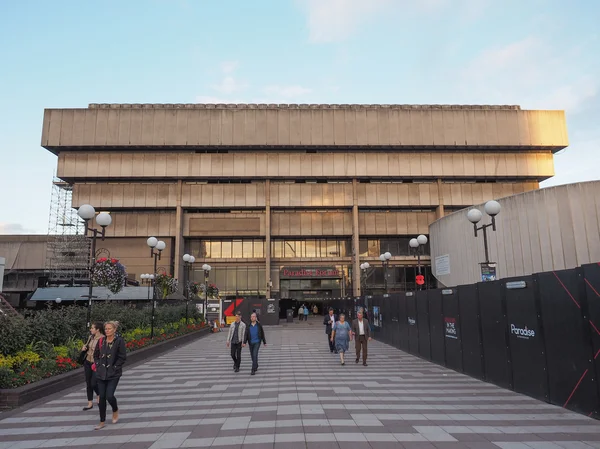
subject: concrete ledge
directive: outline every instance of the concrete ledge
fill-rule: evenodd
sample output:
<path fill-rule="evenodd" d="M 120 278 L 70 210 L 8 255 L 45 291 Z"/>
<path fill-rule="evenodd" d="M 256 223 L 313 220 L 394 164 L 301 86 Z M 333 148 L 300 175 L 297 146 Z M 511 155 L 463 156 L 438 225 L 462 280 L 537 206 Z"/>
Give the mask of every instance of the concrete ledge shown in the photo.
<path fill-rule="evenodd" d="M 6 410 L 22 406 L 33 401 L 50 395 L 64 389 L 72 387 L 78 383 L 84 384 L 83 368 L 78 368 L 71 371 L 47 378 L 31 384 L 12 389 L 0 389 L 0 410 Z M 142 362 L 157 356 L 175 347 L 186 344 L 210 334 L 208 326 L 200 330 L 131 352 L 127 353 L 127 361 L 124 371 L 132 365 Z"/>

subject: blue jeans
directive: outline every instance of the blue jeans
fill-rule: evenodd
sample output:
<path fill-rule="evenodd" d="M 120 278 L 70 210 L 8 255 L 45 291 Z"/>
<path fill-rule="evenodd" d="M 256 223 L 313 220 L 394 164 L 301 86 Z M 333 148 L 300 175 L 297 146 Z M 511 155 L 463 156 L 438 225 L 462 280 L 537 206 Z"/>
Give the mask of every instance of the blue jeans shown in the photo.
<path fill-rule="evenodd" d="M 258 367 L 258 354 L 261 343 L 259 342 L 257 343 L 250 343 L 249 345 L 250 353 L 252 361 L 252 371 L 256 371 Z"/>

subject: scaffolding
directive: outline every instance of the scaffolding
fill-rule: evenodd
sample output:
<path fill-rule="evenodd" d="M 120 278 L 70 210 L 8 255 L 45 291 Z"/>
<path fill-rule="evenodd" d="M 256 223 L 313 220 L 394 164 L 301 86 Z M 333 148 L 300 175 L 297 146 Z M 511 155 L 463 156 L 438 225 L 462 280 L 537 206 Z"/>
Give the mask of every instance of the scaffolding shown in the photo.
<path fill-rule="evenodd" d="M 46 272 L 49 284 L 76 285 L 88 284 L 89 280 L 89 259 L 91 248 L 89 239 L 85 235 L 85 224 L 79 217 L 76 210 L 72 208 L 72 185 L 60 179 L 55 177 L 53 181 L 49 219 L 46 264 Z"/>

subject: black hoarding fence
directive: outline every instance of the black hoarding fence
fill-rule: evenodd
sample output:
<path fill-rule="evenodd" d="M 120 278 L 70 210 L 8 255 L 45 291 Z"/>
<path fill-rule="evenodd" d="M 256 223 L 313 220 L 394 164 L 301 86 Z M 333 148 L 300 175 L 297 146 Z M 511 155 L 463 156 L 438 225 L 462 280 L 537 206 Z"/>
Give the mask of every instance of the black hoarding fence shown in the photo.
<path fill-rule="evenodd" d="M 444 289 L 434 289 L 379 296 L 373 296 L 342 300 L 335 304 L 340 310 L 365 308 L 376 339 L 428 360 L 474 377 L 589 416 L 600 417 L 600 384 L 597 379 L 600 369 L 600 264 L 589 264 L 576 269 L 539 273 L 533 275 Z"/>

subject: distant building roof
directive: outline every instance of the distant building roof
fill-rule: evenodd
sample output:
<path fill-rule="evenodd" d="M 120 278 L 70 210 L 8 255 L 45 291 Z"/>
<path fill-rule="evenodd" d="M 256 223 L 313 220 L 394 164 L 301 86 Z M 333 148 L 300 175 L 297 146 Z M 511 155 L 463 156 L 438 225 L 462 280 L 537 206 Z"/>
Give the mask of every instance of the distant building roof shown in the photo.
<path fill-rule="evenodd" d="M 236 104 L 227 104 L 223 103 L 213 104 L 196 103 L 178 104 L 107 104 L 89 103 L 88 109 L 404 109 L 427 110 L 431 109 L 448 110 L 466 109 L 489 110 L 521 110 L 520 105 L 425 105 L 403 104 L 263 104 L 246 103 Z"/>

